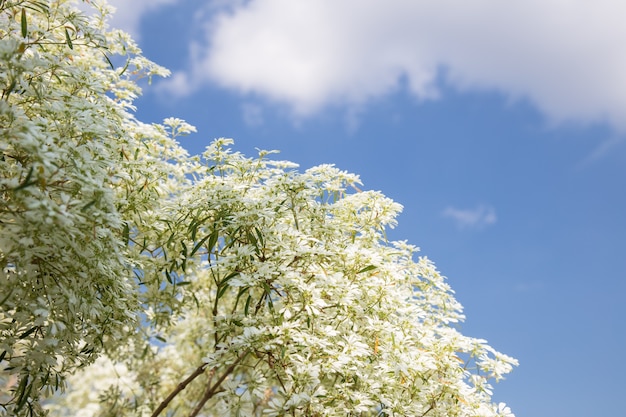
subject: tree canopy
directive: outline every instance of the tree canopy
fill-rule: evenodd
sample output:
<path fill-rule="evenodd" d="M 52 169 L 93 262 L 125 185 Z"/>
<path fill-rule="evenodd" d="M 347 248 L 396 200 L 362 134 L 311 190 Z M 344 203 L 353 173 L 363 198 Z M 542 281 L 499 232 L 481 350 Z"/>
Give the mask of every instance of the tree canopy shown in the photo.
<path fill-rule="evenodd" d="M 379 192 L 361 191 L 359 177 L 326 164 L 300 172 L 296 164 L 275 159 L 266 150 L 251 159 L 233 150 L 231 139 L 215 139 L 202 155 L 189 156 L 175 139 L 196 129 L 173 117 L 160 124 L 145 124 L 135 119 L 133 101 L 141 92 L 140 80 L 169 72 L 146 59 L 127 33 L 107 28 L 108 7 L 105 2 L 83 2 L 93 8 L 87 15 L 67 0 L 0 1 L 0 228 L 0 415 L 189 416 L 512 416 L 507 406 L 491 402 L 491 382 L 508 373 L 517 361 L 491 348 L 486 341 L 462 335 L 456 324 L 463 320 L 462 309 L 444 278 L 427 258 L 417 256 L 418 249 L 408 243 L 388 241 L 386 232 L 402 208 Z"/>

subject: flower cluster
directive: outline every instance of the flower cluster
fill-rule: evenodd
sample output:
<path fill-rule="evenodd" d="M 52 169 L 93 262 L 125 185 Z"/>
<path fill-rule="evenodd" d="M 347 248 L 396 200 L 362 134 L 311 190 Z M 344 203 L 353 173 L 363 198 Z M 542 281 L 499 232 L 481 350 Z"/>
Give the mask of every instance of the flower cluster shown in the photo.
<path fill-rule="evenodd" d="M 231 150 L 232 140 L 216 139 L 201 156 L 191 157 L 176 143 L 176 137 L 195 130 L 180 119 L 168 118 L 160 125 L 145 125 L 132 117 L 133 99 L 141 92 L 137 79 L 168 72 L 145 59 L 128 35 L 106 28 L 107 6 L 101 1 L 89 17 L 64 0 L 0 1 L 0 195 L 0 415 L 158 416 L 162 415 L 217 416 L 511 416 L 507 406 L 491 402 L 491 382 L 508 373 L 517 361 L 494 350 L 483 340 L 462 335 L 454 325 L 463 319 L 462 309 L 442 275 L 426 257 L 417 257 L 417 248 L 405 242 L 388 242 L 385 231 L 394 225 L 401 206 L 378 192 L 361 191 L 359 178 L 327 164 L 300 172 L 293 163 L 268 159 L 269 151 L 251 159 Z"/>
<path fill-rule="evenodd" d="M 404 242 L 387 242 L 384 229 L 393 225 L 401 207 L 378 192 L 358 191 L 359 178 L 327 165 L 300 172 L 287 162 L 247 158 L 228 149 L 232 141 L 221 139 L 214 142 L 203 155 L 203 167 L 196 170 L 196 182 L 186 191 L 170 201 L 162 247 L 158 248 L 159 257 L 165 257 L 164 270 L 176 288 L 177 309 L 167 305 L 150 305 L 143 328 L 154 337 L 126 352 L 123 361 L 136 377 L 133 383 L 113 386 L 130 399 L 118 415 L 141 416 L 142 410 L 171 409 L 186 415 L 226 416 L 283 415 L 324 416 L 367 415 L 497 416 L 510 415 L 505 406 L 490 403 L 490 380 L 502 378 L 517 361 L 492 349 L 485 341 L 462 335 L 451 325 L 464 317 L 444 278 L 427 258 L 415 258 L 416 248 Z M 76 382 L 93 379 L 89 368 L 72 380 Z M 101 403 L 103 413 L 114 404 L 109 400 Z M 93 407 L 92 401 L 80 407 Z M 162 401 L 172 393 L 171 401 Z"/>
<path fill-rule="evenodd" d="M 174 186 L 175 179 L 184 177 L 187 156 L 173 140 L 166 126 L 149 126 L 136 121 L 130 112 L 131 99 L 141 92 L 135 82 L 138 77 L 165 74 L 164 70 L 140 56 L 140 51 L 124 33 L 104 31 L 105 7 L 89 18 L 65 1 L 0 1 L 0 357 L 1 367 L 0 411 L 10 415 L 37 412 L 39 395 L 61 389 L 65 375 L 77 368 L 93 361 L 104 348 L 112 348 L 135 323 L 138 303 L 132 258 L 126 254 L 129 230 L 145 219 L 144 213 L 159 208 L 160 196 L 167 195 Z M 117 69 L 111 64 L 112 54 L 123 54 L 125 66 Z M 180 130 L 180 121 L 168 120 Z"/>

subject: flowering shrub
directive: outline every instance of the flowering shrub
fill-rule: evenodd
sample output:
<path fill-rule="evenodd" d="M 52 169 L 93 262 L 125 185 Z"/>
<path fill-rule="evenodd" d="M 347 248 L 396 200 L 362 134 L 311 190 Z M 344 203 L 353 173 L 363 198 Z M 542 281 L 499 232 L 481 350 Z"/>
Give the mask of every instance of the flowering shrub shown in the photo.
<path fill-rule="evenodd" d="M 182 180 L 185 170 L 184 153 L 167 134 L 164 127 L 143 125 L 132 118 L 130 100 L 140 92 L 132 79 L 167 72 L 138 55 L 126 55 L 125 68 L 113 68 L 108 54 L 136 54 L 140 51 L 124 33 L 104 31 L 104 13 L 90 19 L 63 1 L 1 1 L 0 7 L 0 228 L 0 355 L 5 383 L 0 383 L 0 399 L 7 413 L 32 412 L 37 408 L 37 396 L 63 387 L 63 377 L 78 367 L 91 362 L 104 349 L 113 349 L 135 323 L 138 306 L 137 288 L 132 271 L 132 259 L 125 253 L 128 232 L 160 205 L 160 197 L 168 194 L 176 179 Z"/>
<path fill-rule="evenodd" d="M 428 259 L 415 256 L 418 249 L 404 242 L 388 242 L 384 230 L 393 226 L 401 207 L 378 192 L 360 191 L 358 177 L 325 164 L 300 173 L 295 164 L 269 159 L 267 151 L 252 159 L 230 150 L 231 140 L 216 139 L 200 157 L 189 157 L 174 139 L 194 129 L 179 119 L 166 119 L 162 125 L 145 125 L 132 117 L 132 100 L 141 92 L 135 81 L 142 76 L 167 75 L 167 71 L 148 61 L 125 33 L 106 29 L 107 6 L 101 2 L 89 18 L 66 1 L 0 1 L 0 115 L 2 119 L 0 173 L 0 357 L 0 415 L 54 415 L 117 416 L 197 415 L 212 416 L 369 416 L 512 416 L 506 405 L 491 403 L 491 383 L 510 371 L 517 361 L 492 349 L 485 341 L 461 335 L 453 325 L 463 319 L 462 310 L 443 277 Z"/>

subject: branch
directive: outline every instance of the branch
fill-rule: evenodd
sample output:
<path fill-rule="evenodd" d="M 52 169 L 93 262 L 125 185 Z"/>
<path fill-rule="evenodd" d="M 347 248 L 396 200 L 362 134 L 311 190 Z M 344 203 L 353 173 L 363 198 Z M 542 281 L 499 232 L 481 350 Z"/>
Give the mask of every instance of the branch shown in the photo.
<path fill-rule="evenodd" d="M 190 383 L 200 375 L 205 372 L 206 362 L 199 367 L 187 378 L 179 384 L 157 408 L 150 417 L 157 417 L 181 391 L 185 389 L 188 384 Z"/>
<path fill-rule="evenodd" d="M 234 369 L 245 357 L 249 352 L 249 350 L 246 350 L 238 356 L 238 358 L 229 366 L 212 387 L 209 384 L 202 398 L 195 408 L 189 416 L 190 417 L 196 417 L 209 399 L 213 396 L 221 384 Z"/>

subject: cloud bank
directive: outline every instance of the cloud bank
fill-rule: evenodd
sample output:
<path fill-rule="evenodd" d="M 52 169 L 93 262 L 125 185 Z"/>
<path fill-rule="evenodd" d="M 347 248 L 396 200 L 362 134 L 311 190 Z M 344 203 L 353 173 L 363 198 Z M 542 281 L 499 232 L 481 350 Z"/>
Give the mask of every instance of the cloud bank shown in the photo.
<path fill-rule="evenodd" d="M 360 106 L 374 98 L 405 88 L 419 100 L 439 98 L 441 82 L 460 91 L 497 91 L 510 98 L 529 100 L 554 123 L 569 122 L 584 123 L 607 122 L 620 131 L 626 131 L 626 26 L 623 22 L 626 14 L 626 3 L 621 0 L 514 0 L 510 1 L 492 0 L 391 0 L 383 2 L 376 0 L 249 0 L 216 12 L 214 1 L 210 13 L 198 14 L 197 24 L 204 26 L 205 38 L 193 41 L 188 71 L 174 77 L 171 91 L 188 94 L 202 84 L 211 83 L 287 105 L 300 115 L 312 114 L 327 105 Z"/>

